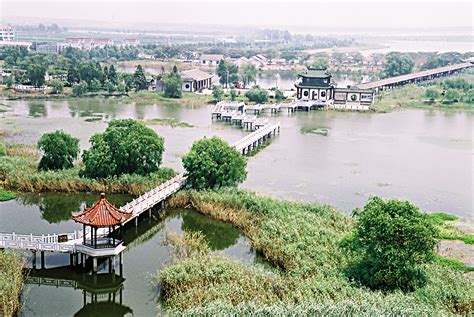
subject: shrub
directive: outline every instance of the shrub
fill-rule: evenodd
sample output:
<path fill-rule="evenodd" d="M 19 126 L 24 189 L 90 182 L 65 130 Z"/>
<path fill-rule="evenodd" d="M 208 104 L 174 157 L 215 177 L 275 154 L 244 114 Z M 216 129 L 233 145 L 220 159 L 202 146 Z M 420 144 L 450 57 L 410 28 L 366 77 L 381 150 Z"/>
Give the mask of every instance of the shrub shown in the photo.
<path fill-rule="evenodd" d="M 194 142 L 191 149 L 182 159 L 183 165 L 188 175 L 188 184 L 192 187 L 197 189 L 212 188 L 216 188 L 230 186 L 236 186 L 236 184 L 246 179 L 246 161 L 238 152 L 224 141 L 217 137 L 209 139 L 205 138 L 198 141 Z"/>
<path fill-rule="evenodd" d="M 155 131 L 147 127 L 141 122 L 132 119 L 112 120 L 104 133 L 95 133 L 90 140 L 91 148 L 83 152 L 83 157 L 84 168 L 83 175 L 88 177 L 99 178 L 106 178 L 114 176 L 119 176 L 123 174 L 131 174 L 146 175 L 153 172 L 158 171 L 162 158 L 162 154 L 164 150 L 164 142 L 163 138 L 157 135 Z"/>
<path fill-rule="evenodd" d="M 425 93 L 426 98 L 427 98 L 431 101 L 433 101 L 441 96 L 437 89 L 432 88 L 428 88 Z"/>
<path fill-rule="evenodd" d="M 445 94 L 445 100 L 451 102 L 457 102 L 461 99 L 461 95 L 458 90 L 454 89 L 448 89 Z"/>
<path fill-rule="evenodd" d="M 245 93 L 245 97 L 247 97 L 251 102 L 262 103 L 266 102 L 268 99 L 268 94 L 266 90 L 258 88 L 253 88 Z"/>
<path fill-rule="evenodd" d="M 51 94 L 58 94 L 63 93 L 64 85 L 62 82 L 54 80 L 55 81 L 50 81 L 48 85 L 52 88 L 51 90 Z"/>
<path fill-rule="evenodd" d="M 74 95 L 82 95 L 87 93 L 88 89 L 88 84 L 84 81 L 79 82 L 81 83 L 77 83 L 72 86 L 72 91 Z"/>
<path fill-rule="evenodd" d="M 224 92 L 222 88 L 220 86 L 214 85 L 212 89 L 212 94 L 215 101 L 217 101 L 217 102 L 222 100 L 224 96 Z"/>
<path fill-rule="evenodd" d="M 355 209 L 353 215 L 357 221 L 351 235 L 343 242 L 343 246 L 351 252 L 354 258 L 347 271 L 348 275 L 370 288 L 388 290 L 400 289 L 406 291 L 410 291 L 425 284 L 426 280 L 422 265 L 433 259 L 435 242 L 434 237 L 436 232 L 428 217 L 420 212 L 418 208 L 406 201 L 392 200 L 385 201 L 375 196 L 366 205 L 363 210 Z"/>
<path fill-rule="evenodd" d="M 79 147 L 79 139 L 75 138 L 59 130 L 54 132 L 46 133 L 38 140 L 38 147 L 42 153 L 42 157 L 39 163 L 38 168 L 41 170 L 57 170 L 71 168 L 75 159 L 77 158 L 80 150 Z"/>

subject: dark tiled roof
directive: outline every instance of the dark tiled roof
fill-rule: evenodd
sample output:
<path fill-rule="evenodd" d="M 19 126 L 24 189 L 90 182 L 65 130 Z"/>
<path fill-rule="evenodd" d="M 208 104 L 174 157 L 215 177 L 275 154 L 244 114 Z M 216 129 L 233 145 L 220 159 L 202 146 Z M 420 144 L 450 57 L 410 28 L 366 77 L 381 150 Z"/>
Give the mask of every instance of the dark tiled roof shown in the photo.
<path fill-rule="evenodd" d="M 309 69 L 304 72 L 299 74 L 299 76 L 305 77 L 318 78 L 326 78 L 332 76 L 324 69 Z"/>

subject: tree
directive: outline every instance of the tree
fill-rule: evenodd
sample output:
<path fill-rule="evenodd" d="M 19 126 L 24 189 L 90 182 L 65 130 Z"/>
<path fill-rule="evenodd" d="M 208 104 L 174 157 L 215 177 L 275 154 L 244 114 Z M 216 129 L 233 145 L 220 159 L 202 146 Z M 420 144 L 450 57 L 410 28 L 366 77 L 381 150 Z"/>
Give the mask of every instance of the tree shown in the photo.
<path fill-rule="evenodd" d="M 118 79 L 116 71 L 114 65 L 111 65 L 109 68 L 108 72 L 107 77 L 111 82 L 112 84 L 117 85 L 118 83 Z"/>
<path fill-rule="evenodd" d="M 219 82 L 227 88 L 229 83 L 234 83 L 238 81 L 238 68 L 236 64 L 226 62 L 225 60 L 221 60 L 218 66 L 216 71 L 218 76 L 219 76 Z"/>
<path fill-rule="evenodd" d="M 320 58 L 316 60 L 309 65 L 309 68 L 318 69 L 327 69 L 329 64 L 328 60 L 324 58 Z"/>
<path fill-rule="evenodd" d="M 136 90 L 142 90 L 147 89 L 147 85 L 145 73 L 141 65 L 138 65 L 133 75 L 134 81 L 134 85 Z"/>
<path fill-rule="evenodd" d="M 241 78 L 245 86 L 249 85 L 252 82 L 256 83 L 257 69 L 253 64 L 248 63 L 246 64 L 245 64 L 240 68 Z"/>
<path fill-rule="evenodd" d="M 237 97 L 237 92 L 235 88 L 233 86 L 230 91 L 230 97 L 231 101 L 235 101 Z"/>
<path fill-rule="evenodd" d="M 12 87 L 14 83 L 13 76 L 11 75 L 7 77 L 6 77 L 5 81 L 4 79 L 5 85 L 6 85 L 8 89 L 12 88 Z"/>
<path fill-rule="evenodd" d="M 246 97 L 250 100 L 248 101 L 259 103 L 265 103 L 268 99 L 268 94 L 266 90 L 258 88 L 253 88 L 245 93 L 245 97 Z"/>
<path fill-rule="evenodd" d="M 216 188 L 232 186 L 236 186 L 236 184 L 245 180 L 247 174 L 246 169 L 246 160 L 239 152 L 230 146 L 224 141 L 217 137 L 209 139 L 205 138 L 193 143 L 191 150 L 182 158 L 183 165 L 188 175 L 187 183 L 193 188 L 197 189 Z"/>
<path fill-rule="evenodd" d="M 425 92 L 425 96 L 431 101 L 433 101 L 441 96 L 437 89 L 433 88 L 428 88 Z"/>
<path fill-rule="evenodd" d="M 97 79 L 93 79 L 89 84 L 89 90 L 93 92 L 97 91 L 101 89 L 101 82 Z"/>
<path fill-rule="evenodd" d="M 454 89 L 448 89 L 445 94 L 445 100 L 449 102 L 457 102 L 461 99 L 461 95 L 458 90 Z"/>
<path fill-rule="evenodd" d="M 75 84 L 73 83 L 78 83 L 80 80 L 80 76 L 79 71 L 76 67 L 72 66 L 71 65 L 68 69 L 67 74 L 67 82 L 71 85 Z"/>
<path fill-rule="evenodd" d="M 164 92 L 164 96 L 168 98 L 181 98 L 182 96 L 182 80 L 180 75 L 175 65 L 173 69 L 170 73 L 164 75 L 163 78 L 163 82 L 165 87 Z"/>
<path fill-rule="evenodd" d="M 108 92 L 111 93 L 115 92 L 117 89 L 117 87 L 108 79 L 104 82 L 105 86 Z"/>
<path fill-rule="evenodd" d="M 213 97 L 216 102 L 217 100 L 217 102 L 222 100 L 224 96 L 224 92 L 222 88 L 221 87 L 217 85 L 213 85 L 212 92 Z"/>
<path fill-rule="evenodd" d="M 38 146 L 43 155 L 39 163 L 38 168 L 41 170 L 59 170 L 73 167 L 73 162 L 78 156 L 80 150 L 79 147 L 79 139 L 75 138 L 59 130 L 57 131 L 43 134 L 38 142 Z"/>
<path fill-rule="evenodd" d="M 285 96 L 284 94 L 281 90 L 277 89 L 275 91 L 275 98 L 277 101 L 281 101 L 287 98 Z"/>
<path fill-rule="evenodd" d="M 122 120 L 113 120 L 103 133 L 96 133 L 90 139 L 91 146 L 89 150 L 84 151 L 82 157 L 84 164 L 84 168 L 82 175 L 95 178 L 106 178 L 128 174 L 147 175 L 158 170 L 162 159 L 162 154 L 164 150 L 164 142 L 163 138 L 157 135 L 155 131 L 147 127 L 141 122 L 131 119 L 124 119 Z"/>
<path fill-rule="evenodd" d="M 411 73 L 413 69 L 414 63 L 413 59 L 408 55 L 397 52 L 391 52 L 386 55 L 385 61 L 384 68 L 381 74 L 381 78 L 385 78 L 397 76 L 406 74 Z"/>
<path fill-rule="evenodd" d="M 27 66 L 27 75 L 29 80 L 31 84 L 37 87 L 43 86 L 45 82 L 46 66 L 42 64 L 38 63 L 32 63 Z"/>
<path fill-rule="evenodd" d="M 55 80 L 51 81 L 47 84 L 52 88 L 51 90 L 51 94 L 58 94 L 63 93 L 64 85 L 62 82 Z"/>
<path fill-rule="evenodd" d="M 422 265 L 432 260 L 436 243 L 434 236 L 436 232 L 428 217 L 420 212 L 418 208 L 406 201 L 392 200 L 385 201 L 377 197 L 370 199 L 363 210 L 355 209 L 352 214 L 356 221 L 352 234 L 341 243 L 345 249 L 351 253 L 352 262 L 347 269 L 347 275 L 364 285 L 373 289 L 391 290 L 398 289 L 409 291 L 425 284 L 425 277 Z"/>
<path fill-rule="evenodd" d="M 73 94 L 78 96 L 81 95 L 86 94 L 88 90 L 88 86 L 86 82 L 79 82 L 81 83 L 77 83 L 72 86 L 72 90 Z"/>

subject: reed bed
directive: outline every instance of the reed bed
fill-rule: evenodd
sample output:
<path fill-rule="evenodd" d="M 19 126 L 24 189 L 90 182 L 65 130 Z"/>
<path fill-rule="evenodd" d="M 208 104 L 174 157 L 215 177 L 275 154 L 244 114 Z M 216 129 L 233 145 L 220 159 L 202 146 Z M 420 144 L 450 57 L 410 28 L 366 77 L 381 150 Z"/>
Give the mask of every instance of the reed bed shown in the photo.
<path fill-rule="evenodd" d="M 20 307 L 20 296 L 23 285 L 23 277 L 22 273 L 23 263 L 18 257 L 11 253 L 0 250 L 0 316 L 14 316 Z"/>
<path fill-rule="evenodd" d="M 159 274 L 165 304 L 171 314 L 206 315 L 258 315 L 262 316 L 287 315 L 435 315 L 470 314 L 474 308 L 474 284 L 464 273 L 438 261 L 425 266 L 429 282 L 412 293 L 374 291 L 360 286 L 346 277 L 343 272 L 349 259 L 338 245 L 351 229 L 351 219 L 331 206 L 278 200 L 258 196 L 253 193 L 238 190 L 201 191 L 182 191 L 169 200 L 170 207 L 193 207 L 199 212 L 220 220 L 229 222 L 240 228 L 250 239 L 253 247 L 276 266 L 269 270 L 257 265 L 245 265 L 214 254 L 199 252 L 188 252 L 175 260 Z"/>

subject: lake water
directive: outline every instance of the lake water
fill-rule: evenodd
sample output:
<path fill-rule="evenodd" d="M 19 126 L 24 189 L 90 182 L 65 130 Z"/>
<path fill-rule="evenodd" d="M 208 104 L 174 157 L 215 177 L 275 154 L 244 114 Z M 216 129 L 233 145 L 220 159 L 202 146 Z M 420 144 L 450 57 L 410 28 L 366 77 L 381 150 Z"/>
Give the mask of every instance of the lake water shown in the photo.
<path fill-rule="evenodd" d="M 280 121 L 282 126 L 281 133 L 267 148 L 248 160 L 248 177 L 241 187 L 282 198 L 321 202 L 331 204 L 348 213 L 354 208 L 363 206 L 371 195 L 408 199 L 423 209 L 432 212 L 447 212 L 464 217 L 472 217 L 473 203 L 473 168 L 472 164 L 474 112 L 461 111 L 403 110 L 385 114 L 324 111 L 281 113 L 267 118 Z M 105 129 L 109 120 L 116 118 L 130 118 L 145 119 L 169 117 L 192 124 L 195 128 L 173 128 L 162 126 L 151 126 L 154 130 L 165 138 L 164 164 L 182 171 L 181 156 L 186 153 L 194 141 L 206 136 L 218 136 L 232 143 L 248 133 L 242 129 L 219 122 L 212 122 L 210 114 L 211 105 L 194 106 L 160 105 L 137 105 L 112 99 L 84 99 L 71 101 L 0 101 L 10 107 L 8 112 L 3 113 L 0 125 L 13 134 L 8 138 L 14 142 L 35 143 L 43 133 L 59 129 L 80 138 L 81 148 L 87 148 L 90 136 Z M 327 136 L 312 133 L 318 128 L 330 129 Z"/>
<path fill-rule="evenodd" d="M 167 231 L 182 234 L 184 230 L 203 233 L 211 249 L 215 252 L 246 264 L 253 263 L 265 263 L 250 247 L 249 240 L 231 225 L 213 220 L 190 209 L 176 209 L 156 211 L 151 219 L 147 217 L 141 220 L 138 227 L 129 227 L 125 234 L 124 243 L 127 247 L 123 255 L 123 278 L 116 274 L 109 274 L 105 263 L 99 263 L 99 273 L 95 283 L 92 275 L 69 267 L 69 255 L 45 253 L 45 269 L 39 269 L 39 255 L 36 270 L 31 270 L 23 291 L 23 305 L 20 315 L 29 316 L 118 316 L 125 312 L 127 316 L 156 316 L 161 309 L 159 286 L 153 282 L 155 274 L 161 270 L 172 258 L 172 247 L 163 244 Z M 97 194 L 44 194 L 38 195 L 30 194 L 21 196 L 14 200 L 0 203 L 0 231 L 8 232 L 57 233 L 79 230 L 82 226 L 70 220 L 71 213 L 81 211 L 85 204 L 89 205 L 99 198 Z M 124 195 L 109 195 L 108 199 L 119 206 L 131 198 Z M 24 251 L 19 253 L 29 259 L 27 266 L 31 268 L 31 252 Z M 98 303 L 91 304 L 91 296 L 98 296 Z M 75 288 L 68 286 L 67 281 L 76 282 Z M 35 284 L 38 278 L 42 278 L 42 285 Z M 43 285 L 52 282 L 59 285 Z"/>
<path fill-rule="evenodd" d="M 385 114 L 318 111 L 289 114 L 267 115 L 270 120 L 281 122 L 281 133 L 271 141 L 270 145 L 248 160 L 248 177 L 241 187 L 279 198 L 313 201 L 331 204 L 349 214 L 355 207 L 362 207 L 371 195 L 408 199 L 428 212 L 448 212 L 464 218 L 472 218 L 473 192 L 473 168 L 472 164 L 474 112 L 404 110 Z M 78 273 L 61 267 L 69 264 L 69 256 L 46 254 L 47 271 L 38 270 L 30 274 L 31 278 L 42 277 L 64 278 L 80 282 L 77 288 L 27 284 L 24 291 L 24 306 L 21 313 L 26 316 L 115 315 L 154 316 L 161 311 L 159 291 L 151 282 L 152 276 L 170 261 L 171 247 L 162 245 L 166 230 L 180 233 L 185 229 L 203 232 L 212 248 L 244 263 L 261 263 L 262 261 L 249 246 L 249 241 L 230 225 L 211 220 L 191 210 L 170 210 L 160 214 L 156 213 L 152 220 L 143 219 L 136 231 L 131 227 L 124 239 L 128 247 L 124 255 L 124 280 L 108 274 L 101 275 L 98 283 L 94 284 L 90 275 Z M 93 133 L 103 131 L 111 119 L 120 118 L 148 119 L 169 117 L 192 124 L 194 128 L 173 128 L 161 126 L 151 126 L 154 130 L 165 138 L 164 165 L 182 170 L 180 158 L 190 147 L 194 141 L 206 136 L 217 135 L 230 142 L 240 139 L 246 132 L 231 125 L 212 121 L 210 117 L 211 105 L 189 106 L 138 105 L 113 99 L 83 99 L 70 101 L 16 101 L 0 100 L 8 109 L 0 119 L 1 128 L 8 131 L 8 141 L 34 144 L 43 133 L 60 129 L 79 138 L 83 149 L 88 147 L 88 140 Z M 0 231 L 23 233 L 54 233 L 69 232 L 81 227 L 69 220 L 70 215 L 97 200 L 97 194 L 29 194 L 0 204 Z M 107 195 L 113 203 L 120 205 L 132 198 L 124 195 Z M 99 303 L 90 304 L 91 294 L 99 296 Z M 321 128 L 329 129 L 327 136 L 315 133 Z M 122 302 L 118 298 L 118 289 L 122 289 Z M 108 299 L 117 296 L 114 304 Z"/>

